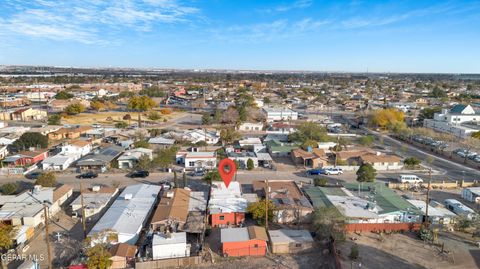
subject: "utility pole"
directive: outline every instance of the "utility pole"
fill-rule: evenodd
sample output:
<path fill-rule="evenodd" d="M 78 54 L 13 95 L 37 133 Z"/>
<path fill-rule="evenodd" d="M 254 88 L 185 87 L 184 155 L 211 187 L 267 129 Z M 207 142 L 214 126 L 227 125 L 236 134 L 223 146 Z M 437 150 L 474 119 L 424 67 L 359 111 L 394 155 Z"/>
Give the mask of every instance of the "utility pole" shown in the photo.
<path fill-rule="evenodd" d="M 86 232 L 86 226 L 85 209 L 84 204 L 83 187 L 81 179 L 80 182 L 80 189 L 81 205 L 82 211 L 81 209 L 82 219 L 83 237 L 85 239 L 87 235 Z"/>
<path fill-rule="evenodd" d="M 429 178 L 427 190 L 426 199 L 426 203 L 425 220 L 425 225 L 427 229 L 429 225 L 428 215 L 429 203 L 429 195 L 431 184 L 431 176 L 432 170 L 430 167 L 429 172 Z"/>
<path fill-rule="evenodd" d="M 45 238 L 47 247 L 48 263 L 48 268 L 53 269 L 52 264 L 51 254 L 49 238 L 49 234 L 48 217 L 48 213 L 47 206 L 44 202 L 43 207 L 44 205 L 44 212 L 45 230 Z"/>
<path fill-rule="evenodd" d="M 339 135 L 337 135 L 337 143 L 334 149 L 335 149 L 335 161 L 334 166 L 336 169 L 337 164 L 338 154 L 338 147 L 340 146 L 339 143 Z"/>
<path fill-rule="evenodd" d="M 265 192 L 265 228 L 268 233 L 268 210 L 269 192 L 269 188 L 268 179 L 265 180 L 266 185 Z"/>

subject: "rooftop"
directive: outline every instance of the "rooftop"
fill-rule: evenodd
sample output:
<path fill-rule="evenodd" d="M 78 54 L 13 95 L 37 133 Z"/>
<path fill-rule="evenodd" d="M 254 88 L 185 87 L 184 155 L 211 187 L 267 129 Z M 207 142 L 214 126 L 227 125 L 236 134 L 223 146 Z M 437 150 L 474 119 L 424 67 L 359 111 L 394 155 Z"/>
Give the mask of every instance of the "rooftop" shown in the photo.
<path fill-rule="evenodd" d="M 242 242 L 250 240 L 257 239 L 261 240 L 268 241 L 268 237 L 266 233 L 265 228 L 258 226 L 248 226 L 250 227 L 234 228 L 227 228 L 221 229 L 221 243 L 232 242 Z"/>
<path fill-rule="evenodd" d="M 154 234 L 152 242 L 153 247 L 154 246 L 160 245 L 164 245 L 177 244 L 186 243 L 187 239 L 186 238 L 186 232 L 178 232 L 176 233 L 170 233 L 169 235 L 163 234 Z"/>
<path fill-rule="evenodd" d="M 285 229 L 282 229 L 278 230 L 269 230 L 270 239 L 272 243 L 272 244 L 279 243 L 286 243 L 307 242 L 313 242 L 313 238 L 309 231 L 307 230 L 295 230 Z"/>

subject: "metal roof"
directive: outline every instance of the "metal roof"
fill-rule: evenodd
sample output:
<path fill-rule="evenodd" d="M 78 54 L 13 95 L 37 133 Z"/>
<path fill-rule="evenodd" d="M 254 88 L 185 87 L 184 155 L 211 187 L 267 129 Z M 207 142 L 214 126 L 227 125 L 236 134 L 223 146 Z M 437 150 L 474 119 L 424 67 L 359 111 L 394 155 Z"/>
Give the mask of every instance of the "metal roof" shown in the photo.
<path fill-rule="evenodd" d="M 186 232 L 178 232 L 176 233 L 170 233 L 169 236 L 168 236 L 164 234 L 154 234 L 152 242 L 152 246 L 163 245 L 179 244 L 184 243 L 186 244 Z"/>
<path fill-rule="evenodd" d="M 221 229 L 221 243 L 230 242 L 242 242 L 250 240 L 249 232 L 248 231 L 247 227 L 242 227 L 244 228 L 229 228 Z"/>
<path fill-rule="evenodd" d="M 269 230 L 270 239 L 272 243 L 272 244 L 279 243 L 285 243 L 306 242 L 313 242 L 313 238 L 308 230 L 295 230 L 285 229 L 281 229 L 279 230 Z"/>

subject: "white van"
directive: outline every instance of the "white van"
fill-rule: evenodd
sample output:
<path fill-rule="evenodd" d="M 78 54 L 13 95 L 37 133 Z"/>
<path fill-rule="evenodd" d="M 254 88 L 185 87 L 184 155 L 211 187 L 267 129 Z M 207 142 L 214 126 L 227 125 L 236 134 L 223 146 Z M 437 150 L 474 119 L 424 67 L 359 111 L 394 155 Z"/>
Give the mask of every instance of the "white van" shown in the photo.
<path fill-rule="evenodd" d="M 407 183 L 414 184 L 423 183 L 423 180 L 417 176 L 415 175 L 400 175 L 398 179 L 399 182 L 403 183 Z"/>

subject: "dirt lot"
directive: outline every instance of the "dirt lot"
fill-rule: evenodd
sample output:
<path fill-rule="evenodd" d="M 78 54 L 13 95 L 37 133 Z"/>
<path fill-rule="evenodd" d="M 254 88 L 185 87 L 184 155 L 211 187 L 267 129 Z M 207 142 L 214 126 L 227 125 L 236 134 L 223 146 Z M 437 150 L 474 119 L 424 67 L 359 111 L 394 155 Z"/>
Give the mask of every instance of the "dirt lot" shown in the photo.
<path fill-rule="evenodd" d="M 94 123 L 106 124 L 110 125 L 115 123 L 115 121 L 123 121 L 123 116 L 130 113 L 132 120 L 130 121 L 135 122 L 138 118 L 139 113 L 135 112 L 119 112 L 109 111 L 111 112 L 105 111 L 107 112 L 95 113 L 83 113 L 73 116 L 67 116 L 62 119 L 62 124 L 69 124 L 90 125 Z M 171 120 L 185 115 L 181 112 L 173 112 L 172 114 L 166 115 L 161 115 L 162 119 L 159 121 L 163 121 L 163 119 Z M 142 113 L 142 119 L 147 121 L 147 113 Z M 106 121 L 109 117 L 114 121 Z"/>
<path fill-rule="evenodd" d="M 439 242 L 445 242 L 445 253 L 441 253 L 441 246 L 437 246 L 426 244 L 422 241 L 417 239 L 416 233 L 384 235 L 384 241 L 379 241 L 379 235 L 372 233 L 365 233 L 360 236 L 355 234 L 348 235 L 347 242 L 338 245 L 343 268 L 364 268 L 368 269 L 385 268 L 447 268 L 452 269 L 459 268 L 478 268 L 479 264 L 478 261 L 479 257 L 478 248 L 461 237 L 451 233 L 439 235 Z M 354 242 L 349 238 L 356 237 L 356 242 L 359 247 L 360 258 L 356 261 L 352 262 L 348 257 L 351 246 Z"/>

